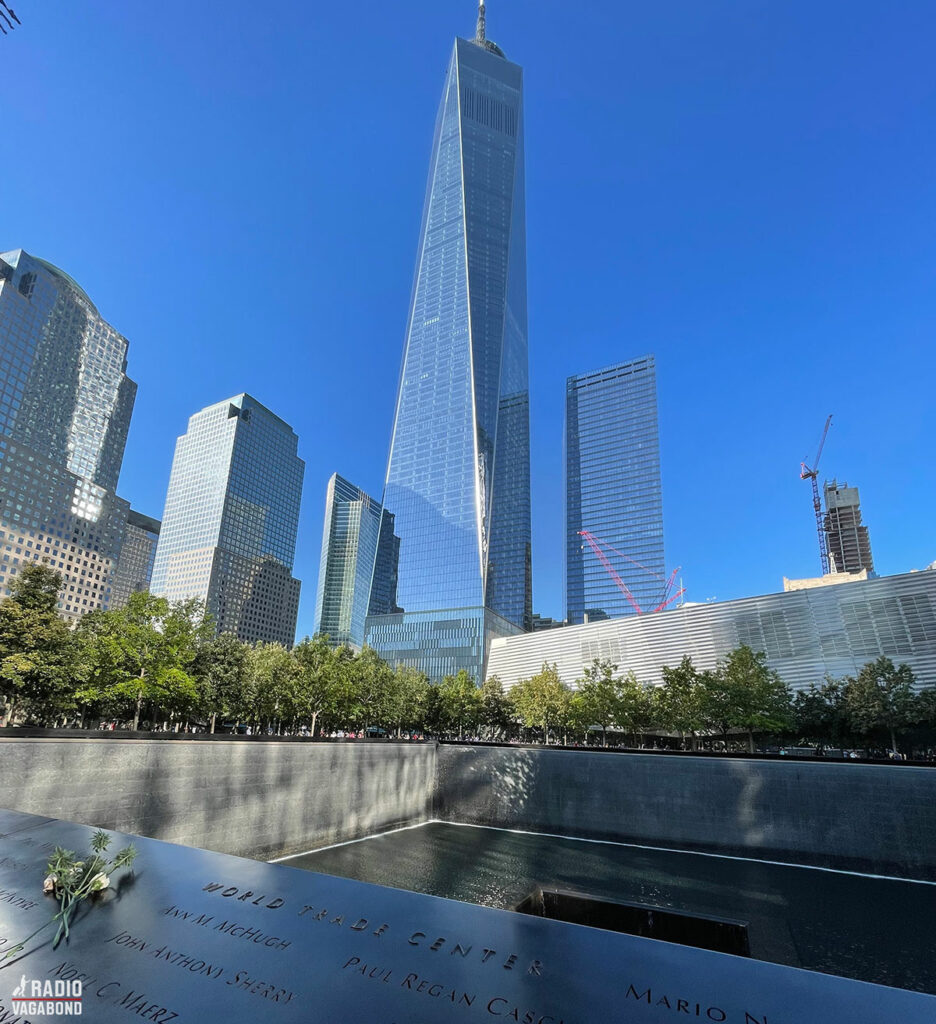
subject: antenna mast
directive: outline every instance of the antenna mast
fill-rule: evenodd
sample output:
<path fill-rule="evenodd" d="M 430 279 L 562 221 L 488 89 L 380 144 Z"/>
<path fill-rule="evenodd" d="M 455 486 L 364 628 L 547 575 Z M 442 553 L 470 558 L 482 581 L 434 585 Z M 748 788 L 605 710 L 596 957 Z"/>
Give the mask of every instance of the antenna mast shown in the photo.
<path fill-rule="evenodd" d="M 476 34 L 476 42 L 480 44 L 484 44 L 486 40 L 486 13 L 484 0 L 479 0 L 479 7 Z"/>

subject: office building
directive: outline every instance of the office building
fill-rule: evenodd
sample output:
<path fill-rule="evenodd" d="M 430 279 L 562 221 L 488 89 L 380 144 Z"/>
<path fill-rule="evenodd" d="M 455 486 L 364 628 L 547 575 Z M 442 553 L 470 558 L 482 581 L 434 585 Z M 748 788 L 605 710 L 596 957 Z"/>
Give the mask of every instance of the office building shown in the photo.
<path fill-rule="evenodd" d="M 537 632 L 560 628 L 563 628 L 566 624 L 565 622 L 556 620 L 550 617 L 544 617 L 535 613 L 532 617 L 532 621 L 531 632 Z"/>
<path fill-rule="evenodd" d="M 506 688 L 539 672 L 544 662 L 555 663 L 563 682 L 575 686 L 594 659 L 608 659 L 623 672 L 633 670 L 640 683 L 661 684 L 663 666 L 675 667 L 688 654 L 698 670 L 714 669 L 720 658 L 743 644 L 766 655 L 768 665 L 796 690 L 831 677 L 853 676 L 866 664 L 883 656 L 910 666 L 919 688 L 936 686 L 936 572 L 925 571 L 722 602 L 680 606 L 653 614 L 633 616 L 493 641 L 487 674 L 497 675 Z"/>
<path fill-rule="evenodd" d="M 447 74 L 436 124 L 382 507 L 394 516 L 399 545 L 396 612 L 368 617 L 367 642 L 391 662 L 411 664 L 436 679 L 464 668 L 480 682 L 490 637 L 530 629 L 532 614 L 530 528 L 529 425 L 522 87 L 522 72 L 486 35 L 483 4 L 474 40 L 456 39 Z"/>
<path fill-rule="evenodd" d="M 656 609 L 667 599 L 664 557 L 662 499 L 655 360 L 648 356 L 568 379 L 566 393 L 565 444 L 565 589 L 567 622 L 572 625 L 611 619 Z"/>
<path fill-rule="evenodd" d="M 203 600 L 219 631 L 232 633 L 247 642 L 265 641 L 293 646 L 301 582 L 292 577 L 304 467 L 297 453 L 297 438 L 290 426 L 250 396 L 242 394 L 203 409 L 190 418 L 187 433 L 177 440 L 150 591 L 176 601 L 194 597 Z"/>
<path fill-rule="evenodd" d="M 57 608 L 70 621 L 92 610 L 111 608 L 115 575 L 130 505 L 115 495 L 137 386 L 127 377 L 127 340 L 107 323 L 82 288 L 62 270 L 19 249 L 0 254 L 0 581 L 0 594 L 8 595 L 10 579 L 29 561 L 46 561 L 64 576 Z"/>
<path fill-rule="evenodd" d="M 398 557 L 399 541 L 393 534 L 393 517 L 382 510 L 380 503 L 336 473 L 328 482 L 315 616 L 315 633 L 327 635 L 333 645 L 347 644 L 359 649 L 363 645 L 366 619 L 372 599 L 377 613 L 387 613 L 395 609 L 395 562 Z"/>
<path fill-rule="evenodd" d="M 131 509 L 128 513 L 124 536 L 113 584 L 111 604 L 112 609 L 125 607 L 132 593 L 148 591 L 151 583 L 156 548 L 160 531 L 160 521 Z"/>
<path fill-rule="evenodd" d="M 873 575 L 874 570 L 868 528 L 862 524 L 862 520 L 858 489 L 833 480 L 824 484 L 825 517 L 824 524 L 829 554 L 830 573 L 859 573 L 863 571 Z"/>

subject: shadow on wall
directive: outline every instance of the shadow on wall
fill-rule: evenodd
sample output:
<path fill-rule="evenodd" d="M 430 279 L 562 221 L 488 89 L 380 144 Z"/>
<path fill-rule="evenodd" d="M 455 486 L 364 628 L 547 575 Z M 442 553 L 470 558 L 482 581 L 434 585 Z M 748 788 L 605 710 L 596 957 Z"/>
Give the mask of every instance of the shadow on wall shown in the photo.
<path fill-rule="evenodd" d="M 437 763 L 435 745 L 187 741 L 183 743 L 153 740 L 23 740 L 0 741 L 0 776 L 4 781 L 0 803 L 10 809 L 50 816 L 242 856 L 273 857 L 428 819 Z"/>

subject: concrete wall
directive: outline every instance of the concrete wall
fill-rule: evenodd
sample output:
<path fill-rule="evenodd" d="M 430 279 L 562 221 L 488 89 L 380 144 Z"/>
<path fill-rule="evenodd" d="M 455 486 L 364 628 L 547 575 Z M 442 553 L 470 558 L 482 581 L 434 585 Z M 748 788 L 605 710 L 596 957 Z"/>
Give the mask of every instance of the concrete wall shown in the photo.
<path fill-rule="evenodd" d="M 424 820 L 429 816 L 435 773 L 435 744 L 328 743 L 119 739 L 4 738 L 0 739 L 0 807 L 96 825 L 240 856 L 269 858 Z"/>
<path fill-rule="evenodd" d="M 521 748 L 441 745 L 433 816 L 443 820 L 767 858 L 808 864 L 936 880 L 936 768 L 625 754 Z"/>

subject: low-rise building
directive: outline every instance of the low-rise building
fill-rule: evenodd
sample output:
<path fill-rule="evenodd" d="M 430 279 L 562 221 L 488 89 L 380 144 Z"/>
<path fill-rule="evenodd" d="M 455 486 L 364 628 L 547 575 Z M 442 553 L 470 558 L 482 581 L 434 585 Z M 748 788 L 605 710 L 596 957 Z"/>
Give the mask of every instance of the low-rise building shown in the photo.
<path fill-rule="evenodd" d="M 714 668 L 719 659 L 743 644 L 766 654 L 769 666 L 797 690 L 830 676 L 854 675 L 863 665 L 882 656 L 910 666 L 919 687 L 936 686 L 936 574 L 924 571 L 715 603 L 688 605 L 670 610 L 493 640 L 487 676 L 497 675 L 506 688 L 539 672 L 544 662 L 555 663 L 564 682 L 574 686 L 594 659 L 609 659 L 623 671 L 632 670 L 643 684 L 661 684 L 663 666 L 675 666 L 688 654 L 698 669 Z"/>

